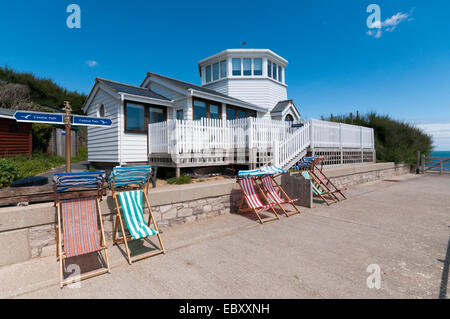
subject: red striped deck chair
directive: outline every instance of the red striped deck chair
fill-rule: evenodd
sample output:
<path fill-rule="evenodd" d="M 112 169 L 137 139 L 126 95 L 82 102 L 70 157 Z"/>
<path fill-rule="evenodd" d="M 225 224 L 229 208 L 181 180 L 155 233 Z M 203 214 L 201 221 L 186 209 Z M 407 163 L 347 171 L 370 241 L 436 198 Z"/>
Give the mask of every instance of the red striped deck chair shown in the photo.
<path fill-rule="evenodd" d="M 267 197 L 271 203 L 276 204 L 283 212 L 287 217 L 291 216 L 295 214 L 300 214 L 300 212 L 294 203 L 299 199 L 291 199 L 283 189 L 276 181 L 274 177 L 270 175 L 261 178 L 262 185 Z M 282 205 L 291 205 L 295 211 L 291 212 L 287 212 Z"/>
<path fill-rule="evenodd" d="M 243 192 L 243 196 L 238 209 L 238 213 L 242 213 L 251 211 L 256 214 L 261 224 L 278 219 L 280 218 L 273 208 L 275 204 L 269 202 L 269 201 L 253 178 L 239 178 L 238 182 Z M 270 211 L 275 215 L 271 217 L 262 218 L 260 214 L 265 211 Z M 256 188 L 258 188 L 260 192 L 265 200 L 267 204 L 263 204 L 257 194 Z M 248 208 L 243 208 L 244 203 L 247 203 Z"/>
<path fill-rule="evenodd" d="M 160 254 L 164 254 L 165 250 L 157 223 L 154 217 L 152 208 L 149 202 L 147 193 L 152 170 L 150 166 L 140 166 L 138 167 L 115 167 L 109 179 L 109 183 L 116 206 L 116 218 L 113 236 L 113 240 L 115 244 L 124 243 L 129 265 L 136 261 Z M 149 238 L 156 235 L 158 239 L 160 248 L 132 257 L 128 242 Z M 144 209 L 147 206 L 149 213 L 148 223 L 144 219 Z M 119 225 L 121 234 L 119 237 Z"/>
<path fill-rule="evenodd" d="M 105 273 L 110 271 L 107 246 L 106 245 L 102 217 L 99 203 L 102 195 L 104 176 L 104 172 L 90 172 L 88 173 L 74 173 L 54 174 L 55 203 L 57 210 L 57 214 L 58 222 L 56 234 L 57 240 L 57 257 L 60 263 L 60 282 L 61 288 L 74 282 Z M 81 275 L 77 278 L 64 279 L 64 271 L 66 260 L 70 258 L 93 253 L 101 252 L 102 250 L 104 254 L 104 266 L 100 269 Z M 76 199 L 60 199 L 65 196 L 64 192 L 75 189 L 78 191 L 91 189 L 90 196 Z M 97 195 L 92 195 L 92 190 L 96 191 Z"/>

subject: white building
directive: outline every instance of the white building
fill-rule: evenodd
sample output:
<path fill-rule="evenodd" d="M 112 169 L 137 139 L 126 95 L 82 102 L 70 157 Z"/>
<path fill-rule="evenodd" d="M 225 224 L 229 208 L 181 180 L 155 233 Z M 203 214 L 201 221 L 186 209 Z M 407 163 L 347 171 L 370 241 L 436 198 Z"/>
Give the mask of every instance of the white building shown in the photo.
<path fill-rule="evenodd" d="M 138 163 L 149 163 L 155 166 L 176 167 L 179 174 L 179 167 L 222 165 L 234 163 L 255 165 L 273 161 L 286 155 L 286 163 L 278 163 L 285 166 L 298 159 L 306 153 L 306 146 L 295 150 L 290 150 L 288 155 L 274 151 L 278 142 L 282 144 L 291 139 L 300 138 L 300 132 L 294 133 L 289 123 L 300 120 L 300 114 L 293 101 L 288 99 L 286 79 L 286 69 L 288 61 L 268 49 L 228 49 L 199 62 L 201 85 L 192 84 L 162 75 L 148 72 L 140 87 L 104 79 L 97 78 L 84 106 L 84 111 L 90 116 L 104 116 L 112 119 L 113 125 L 109 128 L 88 127 L 89 162 L 116 165 L 130 165 Z M 244 137 L 237 137 L 237 131 L 246 133 Z M 215 155 L 199 155 L 213 150 Z"/>

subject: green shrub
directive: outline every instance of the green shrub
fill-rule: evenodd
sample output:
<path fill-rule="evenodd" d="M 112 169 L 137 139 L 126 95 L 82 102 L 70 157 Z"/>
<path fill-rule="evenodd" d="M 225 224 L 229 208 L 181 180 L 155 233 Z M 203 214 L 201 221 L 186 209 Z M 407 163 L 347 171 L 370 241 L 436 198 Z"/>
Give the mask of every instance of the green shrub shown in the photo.
<path fill-rule="evenodd" d="M 167 179 L 167 183 L 170 184 L 175 184 L 180 185 L 185 184 L 189 184 L 192 182 L 192 178 L 186 175 L 183 175 L 178 178 L 175 178 L 175 177 Z"/>
<path fill-rule="evenodd" d="M 387 115 L 379 115 L 375 113 L 371 113 L 361 116 L 357 113 L 355 117 L 351 112 L 349 115 L 331 116 L 325 120 L 363 126 L 374 128 L 374 133 L 377 161 L 386 162 L 407 163 L 411 164 L 417 162 L 417 150 L 423 154 L 428 155 L 432 152 L 433 147 L 432 138 L 420 129 L 410 124 L 392 119 Z"/>
<path fill-rule="evenodd" d="M 19 170 L 19 179 L 26 178 L 24 177 L 34 176 L 52 169 L 65 163 L 65 161 L 63 158 L 56 156 L 50 156 L 45 154 L 39 153 L 35 153 L 31 159 L 27 157 L 23 156 L 18 156 L 11 158 Z"/>
<path fill-rule="evenodd" d="M 47 124 L 33 124 L 32 127 L 33 150 L 35 152 L 46 152 L 48 148 L 51 135 L 52 131 L 52 126 Z"/>
<path fill-rule="evenodd" d="M 14 181 L 20 178 L 20 173 L 19 169 L 13 160 L 6 158 L 0 158 L 0 188 L 6 187 Z"/>

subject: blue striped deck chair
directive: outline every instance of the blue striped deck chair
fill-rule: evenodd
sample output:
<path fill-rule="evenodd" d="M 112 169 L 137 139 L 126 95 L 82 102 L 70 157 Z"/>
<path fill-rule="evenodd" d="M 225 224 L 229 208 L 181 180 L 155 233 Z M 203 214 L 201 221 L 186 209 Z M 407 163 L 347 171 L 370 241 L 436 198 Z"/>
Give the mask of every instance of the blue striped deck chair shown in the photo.
<path fill-rule="evenodd" d="M 302 174 L 305 179 L 310 181 L 312 188 L 313 196 L 322 199 L 327 205 L 328 207 L 330 204 L 330 200 L 332 203 L 336 203 L 337 201 L 333 195 L 329 190 L 323 189 L 322 185 L 321 185 L 314 181 L 314 180 L 311 176 L 308 171 L 303 171 Z"/>
<path fill-rule="evenodd" d="M 56 234 L 57 249 L 56 254 L 60 264 L 60 282 L 61 288 L 78 280 L 82 280 L 87 278 L 105 273 L 110 271 L 108 252 L 105 239 L 103 220 L 100 207 L 100 201 L 102 197 L 105 172 L 101 171 L 98 172 L 76 173 L 68 173 L 54 174 L 53 178 L 55 198 L 54 197 L 58 220 Z M 101 252 L 103 250 L 105 265 L 103 268 L 81 275 L 77 278 L 68 279 L 64 279 L 64 271 L 66 259 L 88 254 Z M 87 190 L 96 191 L 96 193 L 73 199 L 73 194 L 66 194 L 69 191 L 75 191 L 79 194 Z M 66 199 L 69 195 L 70 199 Z"/>
<path fill-rule="evenodd" d="M 118 167 L 114 168 L 108 180 L 116 206 L 117 213 L 114 230 L 113 239 L 115 244 L 124 243 L 128 261 L 130 265 L 135 261 L 157 255 L 165 252 L 164 246 L 161 237 L 148 197 L 148 186 L 152 170 L 150 166 L 141 166 L 139 167 Z M 158 249 L 132 257 L 128 242 L 147 238 L 156 235 L 160 245 Z M 149 212 L 148 222 L 146 222 L 144 216 L 144 208 L 146 204 Z M 119 225 L 120 226 L 121 236 L 119 233 Z"/>

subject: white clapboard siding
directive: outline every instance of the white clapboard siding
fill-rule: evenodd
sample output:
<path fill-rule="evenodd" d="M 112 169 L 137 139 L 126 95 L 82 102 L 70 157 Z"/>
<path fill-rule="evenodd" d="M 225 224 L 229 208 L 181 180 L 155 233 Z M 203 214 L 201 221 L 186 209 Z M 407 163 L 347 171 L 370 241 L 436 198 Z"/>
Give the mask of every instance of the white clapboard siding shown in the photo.
<path fill-rule="evenodd" d="M 287 98 L 287 91 L 286 86 L 269 79 L 231 79 L 227 82 L 228 90 L 228 95 L 242 100 L 265 108 L 269 111 L 273 109 L 279 101 L 286 100 Z"/>
<path fill-rule="evenodd" d="M 105 117 L 106 117 L 112 120 L 112 127 L 88 127 L 88 160 L 91 162 L 106 162 L 119 163 L 119 118 L 118 113 L 120 101 L 112 97 L 112 96 L 100 89 L 93 100 L 87 112 L 87 116 L 97 117 L 98 107 L 103 104 L 105 108 Z"/>

